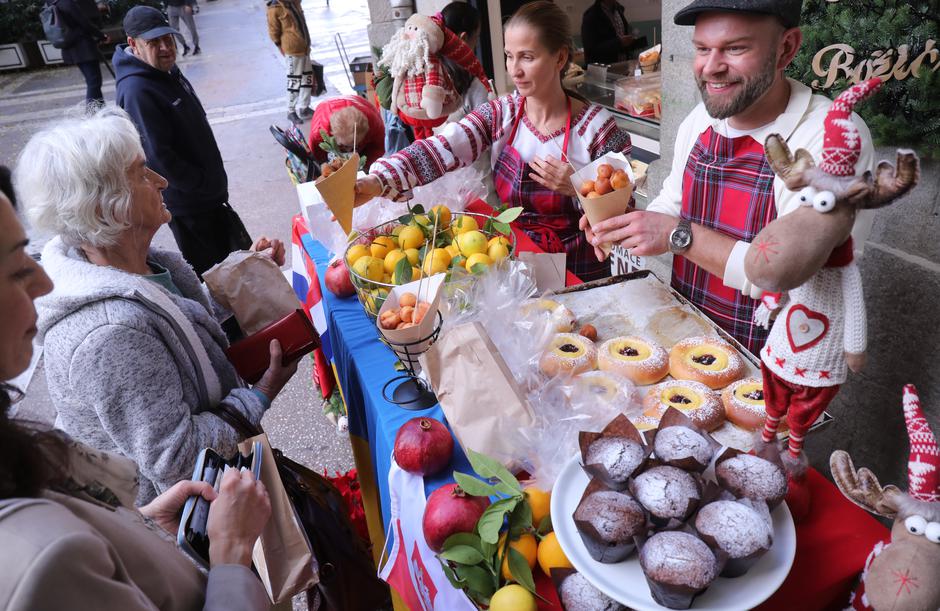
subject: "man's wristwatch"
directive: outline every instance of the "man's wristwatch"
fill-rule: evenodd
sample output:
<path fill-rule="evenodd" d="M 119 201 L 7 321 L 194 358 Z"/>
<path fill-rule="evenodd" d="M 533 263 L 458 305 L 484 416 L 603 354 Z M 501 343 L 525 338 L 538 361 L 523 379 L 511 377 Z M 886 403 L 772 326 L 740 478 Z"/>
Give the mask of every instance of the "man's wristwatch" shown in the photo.
<path fill-rule="evenodd" d="M 683 218 L 680 219 L 676 228 L 669 234 L 669 250 L 674 254 L 681 254 L 685 252 L 690 248 L 692 241 L 692 229 L 690 220 Z"/>

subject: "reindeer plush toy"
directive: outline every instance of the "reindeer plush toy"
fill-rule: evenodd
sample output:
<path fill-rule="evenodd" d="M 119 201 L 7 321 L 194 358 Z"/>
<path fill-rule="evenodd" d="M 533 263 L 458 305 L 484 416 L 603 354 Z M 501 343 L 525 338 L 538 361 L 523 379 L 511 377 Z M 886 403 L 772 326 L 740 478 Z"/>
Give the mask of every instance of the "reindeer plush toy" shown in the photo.
<path fill-rule="evenodd" d="M 809 511 L 808 490 L 803 486 L 806 463 L 801 451 L 806 431 L 830 403 L 847 377 L 847 367 L 857 372 L 863 364 L 867 340 L 865 312 L 860 274 L 853 258 L 851 232 L 858 210 L 884 207 L 909 191 L 919 180 L 919 160 L 912 150 L 898 150 L 896 167 L 886 161 L 880 162 L 874 176 L 869 172 L 857 177 L 854 170 L 861 150 L 860 135 L 850 117 L 854 104 L 872 94 L 882 83 L 878 77 L 853 86 L 835 99 L 825 119 L 822 161 L 818 167 L 809 152 L 801 148 L 792 155 L 785 141 L 777 133 L 769 136 L 764 145 L 769 164 L 790 190 L 800 192 L 802 207 L 767 224 L 753 240 L 746 256 L 745 271 L 751 282 L 766 291 L 755 316 L 766 325 L 774 311 L 777 315 L 761 355 L 766 416 L 761 438 L 765 445 L 774 441 L 781 420 L 786 416 L 789 429 L 789 451 L 782 456 L 790 472 L 791 496 L 787 499 L 797 518 Z"/>
<path fill-rule="evenodd" d="M 850 602 L 849 609 L 861 611 L 923 611 L 940 609 L 940 448 L 922 412 L 917 392 L 913 385 L 904 387 L 903 400 L 904 413 L 910 444 L 910 455 L 908 465 L 909 490 L 906 494 L 893 485 L 882 487 L 873 473 L 866 468 L 856 469 L 847 452 L 837 450 L 831 455 L 830 464 L 835 483 L 847 498 L 867 511 L 892 519 L 891 538 L 888 543 L 878 543 L 867 559 L 860 583 Z"/>

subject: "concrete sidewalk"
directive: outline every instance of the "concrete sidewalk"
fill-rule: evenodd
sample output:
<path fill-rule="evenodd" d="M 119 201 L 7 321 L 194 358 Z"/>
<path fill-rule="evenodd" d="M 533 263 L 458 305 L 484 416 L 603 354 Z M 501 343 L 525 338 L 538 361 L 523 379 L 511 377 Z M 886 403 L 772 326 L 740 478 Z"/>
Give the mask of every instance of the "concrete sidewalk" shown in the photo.
<path fill-rule="evenodd" d="M 290 243 L 290 220 L 299 210 L 295 191 L 286 174 L 283 149 L 272 139 L 268 127 L 273 123 L 286 124 L 286 63 L 268 38 L 264 2 L 244 0 L 202 1 L 196 19 L 203 54 L 179 58 L 179 64 L 204 104 L 220 148 L 229 177 L 230 200 L 254 238 L 263 234 Z M 40 127 L 73 112 L 84 96 L 84 81 L 76 67 L 58 67 L 11 75 L 0 75 L 0 164 L 12 165 L 27 140 Z M 354 466 L 347 436 L 339 434 L 323 415 L 311 379 L 310 359 L 305 359 L 295 376 L 278 397 L 263 423 L 274 445 L 293 458 L 319 469 L 345 470 Z M 314 40 L 312 57 L 324 65 L 328 91 L 313 102 L 352 92 L 332 38 L 340 31 L 350 57 L 369 54 L 366 30 L 370 18 L 365 0 L 335 2 L 327 8 L 324 0 L 303 2 L 309 28 Z M 55 413 L 45 386 L 41 363 L 18 410 L 18 416 L 51 420 Z M 162 228 L 153 242 L 156 247 L 177 249 L 167 227 Z M 114 81 L 104 68 L 104 98 L 114 102 Z M 35 243 L 42 243 L 42 236 L 30 235 Z M 185 26 L 182 33 L 189 39 Z"/>

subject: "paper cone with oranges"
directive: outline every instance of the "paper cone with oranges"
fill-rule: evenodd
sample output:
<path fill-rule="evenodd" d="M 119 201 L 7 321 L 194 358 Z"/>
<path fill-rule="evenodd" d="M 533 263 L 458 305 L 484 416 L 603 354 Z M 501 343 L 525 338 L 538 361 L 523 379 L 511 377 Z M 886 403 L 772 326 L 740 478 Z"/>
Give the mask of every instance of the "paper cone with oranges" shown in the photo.
<path fill-rule="evenodd" d="M 354 152 L 342 167 L 316 183 L 316 188 L 342 228 L 347 235 L 351 232 L 355 195 L 355 186 L 360 160 L 358 153 Z"/>
<path fill-rule="evenodd" d="M 621 153 L 608 153 L 584 167 L 571 176 L 571 181 L 578 195 L 579 201 L 591 226 L 624 213 L 631 200 L 635 182 L 635 177 L 628 159 Z M 613 245 L 608 243 L 599 246 L 605 254 L 609 255 Z"/>

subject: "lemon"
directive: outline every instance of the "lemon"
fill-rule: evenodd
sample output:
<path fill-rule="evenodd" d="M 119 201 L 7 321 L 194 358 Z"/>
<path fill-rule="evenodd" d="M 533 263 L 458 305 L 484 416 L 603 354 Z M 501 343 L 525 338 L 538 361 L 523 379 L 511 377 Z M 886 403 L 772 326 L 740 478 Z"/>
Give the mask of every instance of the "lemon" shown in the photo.
<path fill-rule="evenodd" d="M 418 280 L 422 277 L 422 273 L 420 269 L 417 267 L 412 267 L 412 281 Z"/>
<path fill-rule="evenodd" d="M 420 214 L 422 215 L 414 215 L 412 223 L 426 227 L 430 227 L 431 225 L 430 221 L 427 215 Z"/>
<path fill-rule="evenodd" d="M 524 533 L 517 539 L 513 540 L 509 543 L 509 547 L 520 553 L 525 559 L 530 569 L 534 568 L 537 560 L 537 552 L 538 544 L 535 538 L 532 534 Z M 504 579 L 509 580 L 514 579 L 509 569 L 509 553 L 507 549 L 503 559 L 501 573 Z M 498 544 L 498 548 L 502 554 L 506 536 L 505 532 L 500 538 Z"/>
<path fill-rule="evenodd" d="M 353 265 L 353 271 L 362 278 L 376 282 L 382 281 L 384 273 L 384 264 L 383 260 L 372 256 L 361 256 Z"/>
<path fill-rule="evenodd" d="M 455 234 L 459 235 L 471 231 L 479 230 L 479 226 L 475 218 L 471 216 L 464 215 L 462 216 L 458 216 L 454 221 L 451 228 Z"/>
<path fill-rule="evenodd" d="M 443 205 L 437 205 L 432 208 L 431 212 L 438 217 L 438 226 L 442 229 L 447 227 L 450 225 L 452 216 L 450 209 Z"/>
<path fill-rule="evenodd" d="M 356 261 L 364 256 L 371 255 L 370 249 L 367 245 L 357 244 L 352 246 L 348 249 L 346 257 L 348 265 L 353 266 Z"/>
<path fill-rule="evenodd" d="M 523 587 L 516 584 L 511 584 L 501 588 L 495 592 L 490 600 L 489 611 L 537 611 L 537 605 L 535 597 Z"/>
<path fill-rule="evenodd" d="M 374 289 L 369 292 L 364 305 L 369 312 L 373 314 L 377 314 L 388 296 L 388 291 L 382 287 L 378 289 Z"/>
<path fill-rule="evenodd" d="M 391 274 L 394 272 L 396 266 L 401 259 L 407 258 L 406 253 L 398 249 L 390 250 L 384 259 L 384 269 L 386 273 Z"/>
<path fill-rule="evenodd" d="M 456 241 L 461 253 L 465 256 L 469 257 L 478 253 L 485 253 L 487 250 L 487 241 L 484 234 L 477 230 L 471 230 L 469 231 L 460 233 L 457 237 Z"/>
<path fill-rule="evenodd" d="M 436 248 L 426 255 L 422 269 L 425 274 L 432 275 L 438 273 L 446 272 L 452 258 L 449 252 L 442 248 Z"/>
<path fill-rule="evenodd" d="M 454 244 L 447 245 L 445 248 L 450 254 L 452 258 L 457 256 L 461 254 L 458 246 Z"/>
<path fill-rule="evenodd" d="M 426 241 L 424 232 L 418 226 L 404 226 L 398 235 L 399 247 L 404 250 L 420 248 Z"/>
<path fill-rule="evenodd" d="M 488 255 L 481 253 L 477 253 L 469 256 L 467 259 L 465 266 L 468 271 L 472 272 L 474 265 L 481 264 L 487 267 L 492 264 L 492 260 Z"/>
<path fill-rule="evenodd" d="M 507 250 L 511 245 L 511 241 L 506 237 L 501 235 L 490 238 L 487 244 L 488 248 L 495 244 L 501 244 L 507 247 Z"/>
<path fill-rule="evenodd" d="M 550 502 L 551 494 L 534 487 L 528 487 L 524 489 L 524 494 L 530 506 L 532 513 L 532 523 L 534 528 L 538 529 L 542 521 L 550 512 Z"/>
<path fill-rule="evenodd" d="M 396 237 L 397 239 L 404 228 L 406 226 L 402 225 L 398 225 L 392 229 L 391 235 Z"/>
<path fill-rule="evenodd" d="M 404 251 L 408 259 L 412 266 L 418 265 L 420 254 L 417 248 L 408 248 L 404 250 Z"/>
<path fill-rule="evenodd" d="M 380 259 L 384 259 L 388 252 L 396 248 L 395 240 L 390 236 L 378 236 L 370 246 L 370 249 L 372 256 Z"/>
<path fill-rule="evenodd" d="M 540 567 L 545 574 L 549 576 L 552 568 L 574 568 L 562 550 L 554 532 L 545 536 L 539 544 L 537 552 L 537 559 Z"/>
<path fill-rule="evenodd" d="M 382 281 L 385 284 L 392 284 L 392 278 L 391 274 L 387 273 L 386 272 L 383 276 Z"/>
<path fill-rule="evenodd" d="M 495 262 L 501 261 L 509 256 L 509 251 L 508 247 L 501 243 L 491 243 L 487 251 L 487 255 Z"/>

